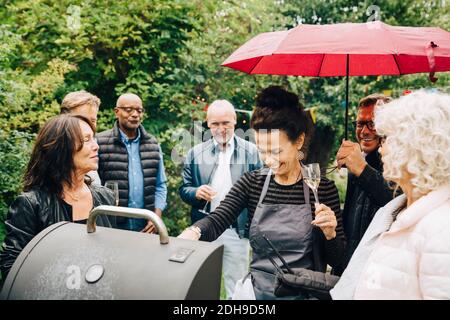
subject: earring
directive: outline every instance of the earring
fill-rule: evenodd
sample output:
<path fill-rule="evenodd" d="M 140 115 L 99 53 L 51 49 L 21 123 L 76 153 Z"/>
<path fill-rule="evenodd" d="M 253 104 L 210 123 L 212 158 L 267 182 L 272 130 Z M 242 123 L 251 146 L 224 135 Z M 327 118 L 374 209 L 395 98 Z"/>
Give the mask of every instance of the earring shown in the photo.
<path fill-rule="evenodd" d="M 300 149 L 298 152 L 297 159 L 300 161 L 304 159 L 304 154 Z"/>

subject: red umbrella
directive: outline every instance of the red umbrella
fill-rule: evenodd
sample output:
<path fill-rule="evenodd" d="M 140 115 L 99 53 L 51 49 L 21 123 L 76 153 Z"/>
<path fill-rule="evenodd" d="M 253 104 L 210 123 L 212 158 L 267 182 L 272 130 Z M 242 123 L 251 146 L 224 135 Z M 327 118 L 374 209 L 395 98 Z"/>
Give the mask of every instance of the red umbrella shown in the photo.
<path fill-rule="evenodd" d="M 450 71 L 450 33 L 440 28 L 422 27 L 399 27 L 393 26 L 377 21 L 366 23 L 348 23 L 325 25 L 310 25 L 302 24 L 290 30 L 264 33 L 256 36 L 243 45 L 224 61 L 221 65 L 252 74 L 264 74 L 320 77 L 339 76 L 346 76 L 346 96 L 345 135 L 347 139 L 348 113 L 348 76 L 378 75 L 396 75 L 429 72 L 431 81 L 435 82 L 434 72 Z"/>

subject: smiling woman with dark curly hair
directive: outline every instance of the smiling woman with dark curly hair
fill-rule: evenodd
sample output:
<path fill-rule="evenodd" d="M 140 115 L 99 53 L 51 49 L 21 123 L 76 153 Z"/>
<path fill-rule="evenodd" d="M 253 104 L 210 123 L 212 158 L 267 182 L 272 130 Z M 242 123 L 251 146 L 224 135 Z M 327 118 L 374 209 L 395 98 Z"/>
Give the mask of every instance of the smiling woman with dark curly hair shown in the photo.
<path fill-rule="evenodd" d="M 345 245 L 345 239 L 342 226 L 338 192 L 333 182 L 323 177 L 321 178 L 318 193 L 321 204 L 316 206 L 313 194 L 304 182 L 301 168 L 302 152 L 307 132 L 307 117 L 296 95 L 277 86 L 272 86 L 263 90 L 256 99 L 256 107 L 251 120 L 251 126 L 255 131 L 256 145 L 266 168 L 247 173 L 235 184 L 216 210 L 183 232 L 180 237 L 195 240 L 213 241 L 223 233 L 236 219 L 243 208 L 248 209 L 249 238 L 253 253 L 250 268 L 250 272 L 256 299 L 276 299 L 274 293 L 277 268 L 272 264 L 271 259 L 278 259 L 268 245 L 266 238 L 275 246 L 291 268 L 304 268 L 325 272 L 327 264 L 335 267 L 340 263 Z M 309 297 L 299 295 L 285 297 L 285 299 L 304 299 Z"/>

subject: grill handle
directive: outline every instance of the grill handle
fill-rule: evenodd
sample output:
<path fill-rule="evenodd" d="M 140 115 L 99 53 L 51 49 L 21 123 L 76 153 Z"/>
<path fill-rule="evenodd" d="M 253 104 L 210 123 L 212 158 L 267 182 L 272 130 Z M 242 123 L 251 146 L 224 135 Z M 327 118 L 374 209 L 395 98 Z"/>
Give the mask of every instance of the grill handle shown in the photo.
<path fill-rule="evenodd" d="M 169 244 L 169 238 L 167 229 L 162 219 L 156 214 L 150 210 L 133 208 L 118 207 L 116 206 L 102 205 L 93 209 L 90 213 L 89 217 L 87 221 L 87 233 L 94 233 L 96 230 L 96 220 L 98 215 L 103 214 L 107 215 L 124 217 L 129 218 L 141 218 L 149 220 L 154 224 L 158 232 L 161 244 Z"/>

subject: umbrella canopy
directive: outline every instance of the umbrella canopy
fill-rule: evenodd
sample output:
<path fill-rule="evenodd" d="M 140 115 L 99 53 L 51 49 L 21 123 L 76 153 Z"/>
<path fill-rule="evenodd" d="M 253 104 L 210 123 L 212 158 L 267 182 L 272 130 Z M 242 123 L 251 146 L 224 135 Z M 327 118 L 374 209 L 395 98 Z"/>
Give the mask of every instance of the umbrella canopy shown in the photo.
<path fill-rule="evenodd" d="M 321 77 L 338 76 L 397 75 L 417 73 L 446 71 L 450 70 L 450 33 L 439 28 L 425 27 L 401 27 L 393 26 L 378 21 L 366 23 L 348 23 L 325 25 L 300 25 L 292 29 L 285 31 L 263 33 L 253 38 L 243 45 L 224 61 L 221 65 L 252 74 L 265 74 Z"/>
<path fill-rule="evenodd" d="M 396 75 L 429 72 L 431 82 L 438 80 L 434 76 L 435 72 L 450 70 L 450 33 L 439 28 L 427 27 L 397 27 L 377 21 L 365 23 L 348 23 L 325 25 L 311 25 L 303 24 L 286 31 L 263 33 L 253 38 L 239 48 L 221 64 L 250 74 L 264 74 L 320 77 L 341 76 L 346 76 L 346 85 L 345 140 L 348 132 L 349 76 L 386 75 Z"/>

